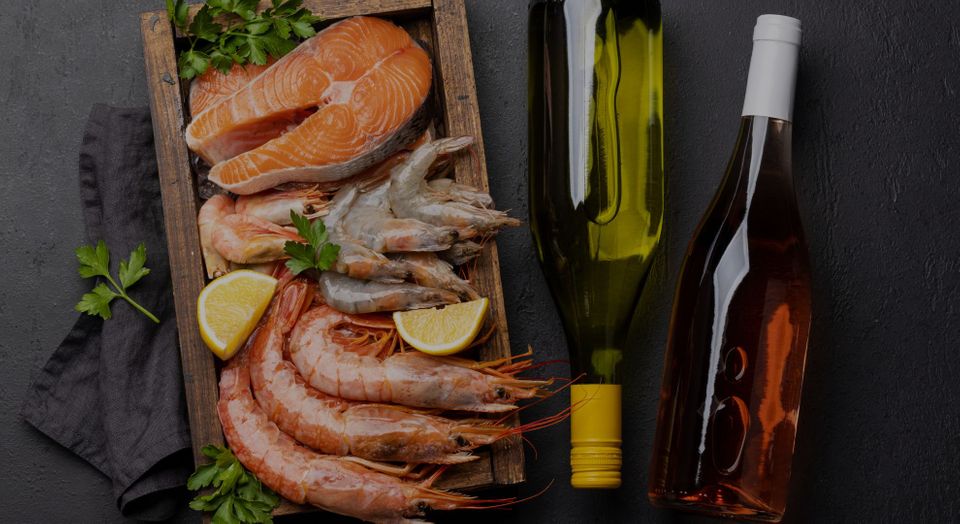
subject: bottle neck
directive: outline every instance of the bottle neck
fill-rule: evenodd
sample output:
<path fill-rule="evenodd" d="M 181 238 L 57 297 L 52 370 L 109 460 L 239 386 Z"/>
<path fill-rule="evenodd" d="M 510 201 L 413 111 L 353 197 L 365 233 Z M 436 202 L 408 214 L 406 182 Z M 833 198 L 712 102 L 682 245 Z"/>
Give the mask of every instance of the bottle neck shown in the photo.
<path fill-rule="evenodd" d="M 767 33 L 762 26 L 758 25 L 754 38 L 754 42 L 742 116 L 763 116 L 792 122 L 793 106 L 796 83 L 799 47 L 799 33 L 795 42 L 784 40 L 780 35 L 776 35 L 777 39 Z"/>

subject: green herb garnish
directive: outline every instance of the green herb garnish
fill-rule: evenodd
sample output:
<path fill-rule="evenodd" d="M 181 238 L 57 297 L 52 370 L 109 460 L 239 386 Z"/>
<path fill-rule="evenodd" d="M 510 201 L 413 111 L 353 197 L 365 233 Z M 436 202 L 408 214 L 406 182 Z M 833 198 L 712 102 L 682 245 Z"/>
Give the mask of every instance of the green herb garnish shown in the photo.
<path fill-rule="evenodd" d="M 309 269 L 316 269 L 322 271 L 328 270 L 335 261 L 340 251 L 339 245 L 328 242 L 328 234 L 322 220 L 314 220 L 313 222 L 291 210 L 290 217 L 300 236 L 306 240 L 307 244 L 291 241 L 287 241 L 284 246 L 284 252 L 291 257 L 286 263 L 287 267 L 296 275 Z"/>
<path fill-rule="evenodd" d="M 90 293 L 86 293 L 75 307 L 77 311 L 108 320 L 112 317 L 110 303 L 116 298 L 122 298 L 157 324 L 159 319 L 127 295 L 127 289 L 151 272 L 145 267 L 146 251 L 144 244 L 140 243 L 130 255 L 129 260 L 121 260 L 119 267 L 119 276 L 120 284 L 111 276 L 109 264 L 110 254 L 105 242 L 101 239 L 96 246 L 83 245 L 75 250 L 76 256 L 80 264 L 78 273 L 84 278 L 104 277 L 113 289 L 103 282 L 99 282 Z"/>
<path fill-rule="evenodd" d="M 187 488 L 192 491 L 198 491 L 210 487 L 214 488 L 210 494 L 198 495 L 188 504 L 190 508 L 199 511 L 213 512 L 212 524 L 255 524 L 272 523 L 272 511 L 279 505 L 280 497 L 268 488 L 263 486 L 255 476 L 246 470 L 231 451 L 224 446 L 208 445 L 202 448 L 202 453 L 214 462 L 199 466 L 187 480 Z"/>
<path fill-rule="evenodd" d="M 178 61 L 179 76 L 189 79 L 204 73 L 211 65 L 223 73 L 228 73 L 232 65 L 251 63 L 258 65 L 266 64 L 268 55 L 279 58 L 295 48 L 299 42 L 316 34 L 312 25 L 322 19 L 301 6 L 303 0 L 272 0 L 272 6 L 256 14 L 257 0 L 207 0 L 192 20 L 188 20 L 188 5 L 185 0 L 166 0 L 168 16 L 178 28 L 188 36 L 190 47 L 181 52 Z M 224 26 L 215 20 L 225 21 Z"/>

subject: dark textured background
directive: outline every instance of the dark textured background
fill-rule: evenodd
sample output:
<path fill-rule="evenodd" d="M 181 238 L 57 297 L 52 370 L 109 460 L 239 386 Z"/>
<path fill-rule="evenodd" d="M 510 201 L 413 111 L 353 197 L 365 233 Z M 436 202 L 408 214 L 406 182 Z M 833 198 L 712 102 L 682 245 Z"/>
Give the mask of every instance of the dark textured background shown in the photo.
<path fill-rule="evenodd" d="M 577 492 L 568 487 L 566 426 L 530 435 L 540 459 L 528 458 L 530 482 L 519 493 L 532 494 L 555 479 L 548 493 L 509 512 L 473 514 L 468 519 L 526 522 L 696 521 L 649 506 L 645 490 L 670 298 L 684 247 L 717 185 L 735 137 L 751 47 L 750 36 L 755 16 L 768 11 L 801 17 L 804 27 L 794 140 L 796 187 L 812 250 L 815 310 L 788 522 L 954 522 L 960 519 L 960 325 L 957 307 L 960 279 L 960 172 L 960 2 L 897 0 L 828 2 L 702 0 L 664 3 L 665 112 L 668 212 L 663 248 L 635 341 L 626 363 L 624 486 L 617 492 Z M 120 522 L 107 481 L 94 470 L 18 420 L 16 416 L 26 386 L 76 318 L 72 306 L 89 284 L 77 278 L 72 249 L 84 240 L 77 186 L 77 157 L 84 120 L 93 102 L 145 106 L 147 99 L 136 13 L 162 6 L 162 1 L 2 1 L 0 22 L 0 240 L 4 270 L 0 308 L 0 520 L 7 522 Z M 499 206 L 526 217 L 525 128 L 526 0 L 471 0 L 468 11 L 492 189 Z M 503 275 L 511 335 L 517 349 L 531 343 L 543 359 L 560 358 L 565 352 L 561 329 L 524 228 L 501 235 Z M 532 415 L 545 414 L 562 406 L 559 400 Z M 197 517 L 184 510 L 179 520 L 192 521 Z"/>

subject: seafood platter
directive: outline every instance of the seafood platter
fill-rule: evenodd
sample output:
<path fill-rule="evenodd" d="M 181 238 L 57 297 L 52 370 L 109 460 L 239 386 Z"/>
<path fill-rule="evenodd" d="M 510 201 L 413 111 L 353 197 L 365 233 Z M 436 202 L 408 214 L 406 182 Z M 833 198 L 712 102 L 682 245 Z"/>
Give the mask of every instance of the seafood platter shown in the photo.
<path fill-rule="evenodd" d="M 547 382 L 518 375 L 531 367 L 530 354 L 512 356 L 504 310 L 495 237 L 499 230 L 520 224 L 490 199 L 463 0 L 307 0 L 302 5 L 323 19 L 313 35 L 290 52 L 263 65 L 234 66 L 227 74 L 213 68 L 189 81 L 178 76 L 177 56 L 185 40 L 163 11 L 144 13 L 141 19 L 185 387 L 195 459 L 204 463 L 204 445 L 227 445 L 247 470 L 285 499 L 274 515 L 319 508 L 371 521 L 399 521 L 437 510 L 501 506 L 512 501 L 477 498 L 476 490 L 525 481 L 520 431 L 544 425 L 544 420 L 521 426 L 516 409 L 527 399 L 546 395 Z M 203 328 L 203 295 L 218 279 L 241 272 L 264 275 L 275 285 L 258 321 L 232 355 L 215 354 Z M 427 355 L 405 344 L 391 313 L 465 303 L 482 300 L 488 313 L 465 352 L 454 356 Z M 323 268 L 296 268 L 290 246 L 312 246 L 317 238 L 338 246 Z"/>

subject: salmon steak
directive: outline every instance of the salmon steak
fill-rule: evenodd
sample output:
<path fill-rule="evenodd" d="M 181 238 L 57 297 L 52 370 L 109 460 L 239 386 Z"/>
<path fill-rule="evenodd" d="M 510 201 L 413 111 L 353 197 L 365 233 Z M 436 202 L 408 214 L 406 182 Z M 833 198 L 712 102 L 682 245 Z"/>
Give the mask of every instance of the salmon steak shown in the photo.
<path fill-rule="evenodd" d="M 189 106 L 191 117 L 195 117 L 216 102 L 233 94 L 262 73 L 275 61 L 270 56 L 266 65 L 246 64 L 233 64 L 228 73 L 223 73 L 217 69 L 211 67 L 203 74 L 191 82 L 189 96 Z"/>
<path fill-rule="evenodd" d="M 187 145 L 212 166 L 208 176 L 211 181 L 236 194 L 248 195 L 288 182 L 330 183 L 360 173 L 417 139 L 427 126 L 426 103 L 432 83 L 432 66 L 428 55 L 401 27 L 375 17 L 355 17 L 338 22 L 308 40 L 230 94 L 215 98 L 195 115 L 186 132 Z"/>

